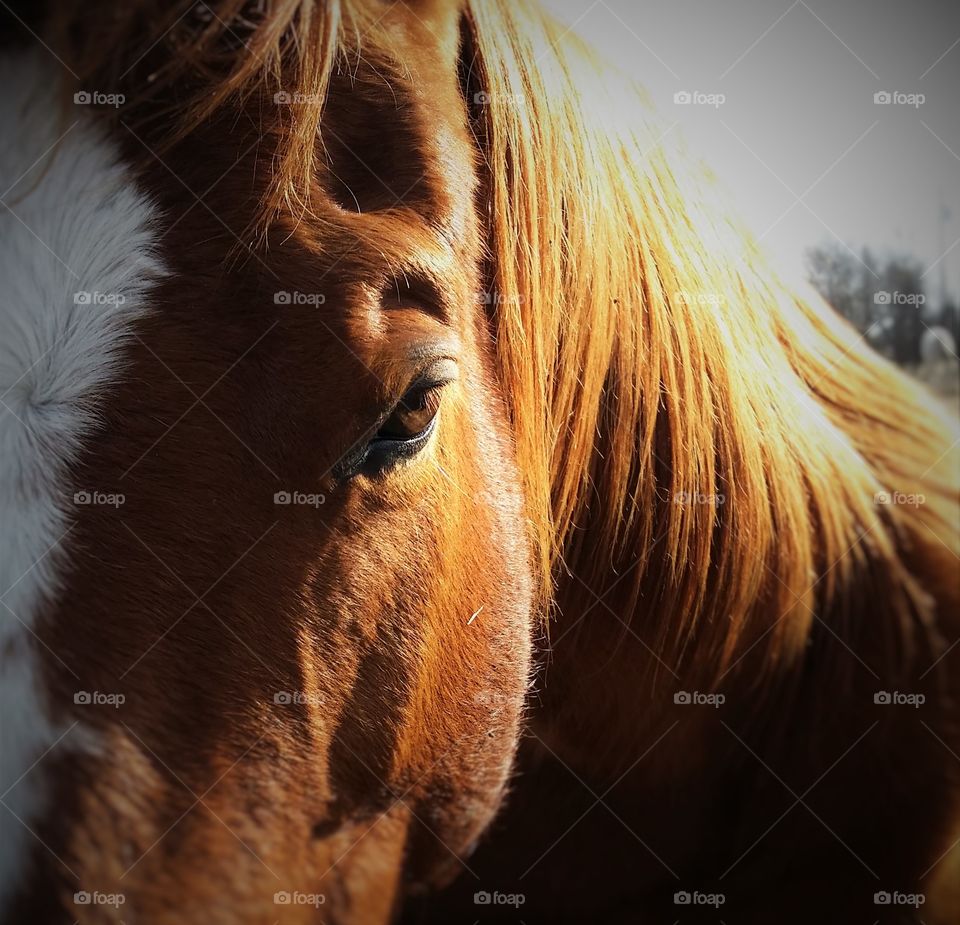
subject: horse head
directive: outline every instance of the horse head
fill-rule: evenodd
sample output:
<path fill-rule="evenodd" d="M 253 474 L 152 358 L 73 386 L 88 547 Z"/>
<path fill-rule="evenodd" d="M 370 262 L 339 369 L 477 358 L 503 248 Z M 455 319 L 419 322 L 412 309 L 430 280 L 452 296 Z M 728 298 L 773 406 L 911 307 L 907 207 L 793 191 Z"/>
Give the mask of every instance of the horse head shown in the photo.
<path fill-rule="evenodd" d="M 131 19 L 99 9 L 65 25 L 76 50 L 72 80 L 43 48 L 5 60 L 8 119 L 29 108 L 22 132 L 3 141 L 4 176 L 16 181 L 4 226 L 13 295 L 3 303 L 4 468 L 4 639 L 19 690 L 9 731 L 8 805 L 22 820 L 3 878 L 23 921 L 66 895 L 119 896 L 153 921 L 181 921 L 182 908 L 207 908 L 224 920 L 292 918 L 320 910 L 335 921 L 384 922 L 405 888 L 449 878 L 494 813 L 507 786 L 530 669 L 530 635 L 539 592 L 508 415 L 494 364 L 485 298 L 476 152 L 459 77 L 459 9 L 442 2 L 354 12 L 283 3 L 266 24 L 211 6 L 144 4 Z M 276 56 L 274 78 L 245 84 L 233 71 L 246 27 L 254 31 L 251 56 Z M 256 49 L 265 31 L 285 41 Z"/>

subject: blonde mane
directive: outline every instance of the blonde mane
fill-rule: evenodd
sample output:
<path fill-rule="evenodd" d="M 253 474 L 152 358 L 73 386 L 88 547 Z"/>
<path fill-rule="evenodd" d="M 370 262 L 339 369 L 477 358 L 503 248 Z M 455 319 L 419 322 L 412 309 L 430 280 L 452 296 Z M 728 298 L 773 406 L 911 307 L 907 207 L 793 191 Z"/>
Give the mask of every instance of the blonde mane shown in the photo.
<path fill-rule="evenodd" d="M 794 294 L 775 276 L 749 233 L 737 224 L 708 172 L 670 140 L 643 97 L 531 2 L 478 0 L 470 5 L 480 82 L 487 95 L 484 144 L 491 184 L 489 217 L 498 291 L 497 343 L 532 501 L 552 566 L 569 570 L 598 593 L 622 572 L 627 618 L 637 606 L 658 635 L 667 663 L 676 665 L 693 637 L 692 665 L 717 678 L 742 646 L 766 634 L 776 659 L 801 656 L 816 614 L 828 623 L 873 611 L 879 632 L 895 631 L 908 613 L 924 619 L 927 603 L 903 554 L 959 552 L 954 422 L 925 390 L 878 356 L 812 291 Z M 925 494 L 925 503 L 911 510 L 876 504 L 877 492 Z"/>
<path fill-rule="evenodd" d="M 921 588 L 918 561 L 958 554 L 955 425 L 923 389 L 877 356 L 812 292 L 796 295 L 769 269 L 752 237 L 731 218 L 709 174 L 666 134 L 642 95 L 529 0 L 466 0 L 462 77 L 480 149 L 496 352 L 512 417 L 531 521 L 546 583 L 571 573 L 599 593 L 617 574 L 624 619 L 636 613 L 654 633 L 664 660 L 716 679 L 754 639 L 766 638 L 772 663 L 801 657 L 815 618 L 833 627 L 868 614 L 895 652 L 909 652 L 914 626 L 926 625 L 932 603 Z M 348 69 L 358 55 L 390 61 L 391 37 L 366 5 L 280 0 L 248 22 L 243 0 L 226 0 L 202 30 L 180 18 L 192 4 L 138 3 L 75 40 L 75 21 L 60 21 L 57 43 L 84 77 L 162 101 L 179 86 L 168 142 L 173 145 L 214 113 L 242 105 L 261 114 L 265 130 L 285 137 L 256 219 L 263 229 L 281 212 L 307 209 L 307 191 L 323 159 L 322 104 L 334 69 Z M 278 90 L 316 95 L 317 105 L 283 108 L 263 104 Z M 914 508 L 877 505 L 876 492 L 923 493 L 926 503 Z M 149 44 L 168 27 L 170 32 L 157 49 Z M 125 49 L 115 60 L 103 48 Z M 101 21 L 83 8 L 85 22 Z"/>

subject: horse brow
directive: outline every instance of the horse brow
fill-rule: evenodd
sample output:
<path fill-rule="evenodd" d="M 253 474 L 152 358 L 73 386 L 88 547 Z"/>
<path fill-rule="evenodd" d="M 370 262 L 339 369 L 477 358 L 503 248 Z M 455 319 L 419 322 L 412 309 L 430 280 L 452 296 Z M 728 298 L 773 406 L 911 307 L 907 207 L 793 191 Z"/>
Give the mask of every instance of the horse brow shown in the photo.
<path fill-rule="evenodd" d="M 394 274 L 391 287 L 384 294 L 395 297 L 397 307 L 416 306 L 444 323 L 451 323 L 453 315 L 448 282 L 437 278 L 436 273 L 426 272 L 421 265 L 403 267 Z"/>
<path fill-rule="evenodd" d="M 392 267 L 388 283 L 384 290 L 384 299 L 393 299 L 399 308 L 414 305 L 446 324 L 450 324 L 456 316 L 456 305 L 460 264 L 457 255 L 444 237 L 443 243 L 418 246 L 415 252 L 407 255 Z"/>

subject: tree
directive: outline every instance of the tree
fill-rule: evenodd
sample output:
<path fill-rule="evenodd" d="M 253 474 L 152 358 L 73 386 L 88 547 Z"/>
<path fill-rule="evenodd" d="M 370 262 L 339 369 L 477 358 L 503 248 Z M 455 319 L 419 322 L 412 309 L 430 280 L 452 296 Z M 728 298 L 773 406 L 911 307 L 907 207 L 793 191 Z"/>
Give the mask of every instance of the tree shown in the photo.
<path fill-rule="evenodd" d="M 892 255 L 881 265 L 868 249 L 864 248 L 859 256 L 846 247 L 835 242 L 809 249 L 806 256 L 810 280 L 827 301 L 879 350 L 889 355 L 897 362 L 904 365 L 917 364 L 920 359 L 919 347 L 923 328 L 923 308 L 925 300 L 921 265 L 911 258 L 903 255 Z"/>

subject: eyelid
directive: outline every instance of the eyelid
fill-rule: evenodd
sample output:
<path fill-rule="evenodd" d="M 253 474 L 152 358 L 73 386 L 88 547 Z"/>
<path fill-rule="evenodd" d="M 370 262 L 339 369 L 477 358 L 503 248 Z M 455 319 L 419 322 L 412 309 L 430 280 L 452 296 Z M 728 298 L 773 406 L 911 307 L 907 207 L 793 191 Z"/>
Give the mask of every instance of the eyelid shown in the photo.
<path fill-rule="evenodd" d="M 459 379 L 459 369 L 455 360 L 450 357 L 433 357 L 406 385 L 401 392 L 395 393 L 390 405 L 382 412 L 380 417 L 373 425 L 370 431 L 371 435 L 376 433 L 390 417 L 407 396 L 414 392 L 428 390 L 434 388 L 441 388 Z"/>
<path fill-rule="evenodd" d="M 360 472 L 369 456 L 371 442 L 377 433 L 390 418 L 405 396 L 414 391 L 439 389 L 460 379 L 458 362 L 451 356 L 437 356 L 433 354 L 403 391 L 367 432 L 367 436 L 359 439 L 348 453 L 331 470 L 336 481 L 347 479 Z M 428 438 L 435 428 L 436 415 L 424 435 Z M 404 454 L 400 451 L 398 457 Z M 414 439 L 411 444 L 417 443 Z"/>
<path fill-rule="evenodd" d="M 448 357 L 441 357 L 435 359 L 420 371 L 416 377 L 409 385 L 403 395 L 405 395 L 414 390 L 442 386 L 459 379 L 459 369 L 455 359 Z M 402 401 L 402 395 L 398 401 Z"/>

